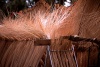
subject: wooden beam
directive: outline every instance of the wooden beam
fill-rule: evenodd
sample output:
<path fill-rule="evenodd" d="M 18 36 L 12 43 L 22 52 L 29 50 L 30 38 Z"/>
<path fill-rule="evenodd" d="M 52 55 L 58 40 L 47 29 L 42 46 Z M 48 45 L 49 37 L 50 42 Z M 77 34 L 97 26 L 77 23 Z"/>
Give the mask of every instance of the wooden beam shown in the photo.
<path fill-rule="evenodd" d="M 49 39 L 39 39 L 41 40 L 37 40 L 33 43 L 37 46 L 44 46 L 51 45 L 51 40 Z"/>
<path fill-rule="evenodd" d="M 66 39 L 67 39 L 71 41 L 77 42 L 82 41 L 87 42 L 91 42 L 95 43 L 99 45 L 100 44 L 100 40 L 95 38 L 85 38 L 72 36 L 62 36 L 59 38 Z M 40 46 L 44 45 L 43 46 L 51 45 L 51 39 L 39 39 L 41 40 L 37 40 L 33 43 L 35 43 L 35 45 Z"/>
<path fill-rule="evenodd" d="M 61 36 L 61 38 L 70 40 L 76 42 L 82 41 L 87 42 L 92 42 L 98 44 L 100 44 L 100 40 L 96 38 L 84 38 L 77 36 L 78 37 L 72 36 Z"/>

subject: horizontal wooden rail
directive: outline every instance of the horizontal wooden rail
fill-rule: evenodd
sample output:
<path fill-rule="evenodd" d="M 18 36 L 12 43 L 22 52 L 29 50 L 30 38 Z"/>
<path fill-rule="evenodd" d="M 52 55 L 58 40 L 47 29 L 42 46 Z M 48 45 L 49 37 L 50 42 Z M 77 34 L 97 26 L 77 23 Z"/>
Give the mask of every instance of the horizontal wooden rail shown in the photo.
<path fill-rule="evenodd" d="M 96 38 L 84 38 L 80 37 L 76 36 L 78 37 L 72 36 L 62 36 L 63 39 L 66 39 L 77 42 L 81 41 L 92 42 L 98 44 L 100 44 L 100 40 Z"/>
<path fill-rule="evenodd" d="M 76 36 L 78 37 L 74 36 L 62 36 L 59 38 L 66 39 L 67 39 L 71 41 L 77 42 L 82 41 L 87 42 L 91 42 L 95 43 L 99 45 L 100 44 L 100 40 L 95 38 L 84 38 L 80 37 Z M 39 39 L 41 40 L 36 40 L 35 43 L 35 45 L 41 46 L 42 45 L 48 46 L 46 45 L 51 45 L 51 39 Z"/>
<path fill-rule="evenodd" d="M 41 40 L 37 40 L 33 43 L 36 45 L 39 46 L 44 46 L 51 45 L 51 40 L 49 39 L 39 39 Z"/>

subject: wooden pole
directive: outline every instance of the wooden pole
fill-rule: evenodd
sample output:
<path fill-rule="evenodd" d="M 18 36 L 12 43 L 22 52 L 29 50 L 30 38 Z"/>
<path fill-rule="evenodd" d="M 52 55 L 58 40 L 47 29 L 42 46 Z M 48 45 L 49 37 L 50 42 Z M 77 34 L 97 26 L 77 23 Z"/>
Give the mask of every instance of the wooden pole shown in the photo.
<path fill-rule="evenodd" d="M 62 36 L 59 38 L 66 39 L 67 39 L 71 41 L 77 42 L 81 41 L 88 42 L 96 43 L 98 46 L 100 44 L 100 40 L 95 38 L 85 38 L 72 36 Z M 35 45 L 40 46 L 44 46 L 51 45 L 51 39 L 39 39 L 41 40 L 37 40 L 33 43 L 35 43 Z"/>

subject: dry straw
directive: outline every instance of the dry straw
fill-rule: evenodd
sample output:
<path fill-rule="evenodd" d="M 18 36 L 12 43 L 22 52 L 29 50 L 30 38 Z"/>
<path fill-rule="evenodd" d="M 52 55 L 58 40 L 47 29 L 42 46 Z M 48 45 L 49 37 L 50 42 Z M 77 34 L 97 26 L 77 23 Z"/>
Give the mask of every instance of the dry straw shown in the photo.
<path fill-rule="evenodd" d="M 50 6 L 42 0 L 35 5 L 32 9 L 25 10 L 20 13 L 19 17 L 14 20 L 10 18 L 5 18 L 2 25 L 0 25 L 0 39 L 2 39 L 0 42 L 0 67 L 37 67 L 42 57 L 44 52 L 45 52 L 46 47 L 40 46 L 41 47 L 35 46 L 34 45 L 34 40 L 39 39 L 43 39 L 48 38 L 52 39 L 52 44 L 51 49 L 60 50 L 65 49 L 70 46 L 68 45 L 72 43 L 71 42 L 67 40 L 63 40 L 59 37 L 65 35 L 71 35 L 78 34 L 78 32 L 81 32 L 82 37 L 84 33 L 85 33 L 83 28 L 85 28 L 85 31 L 89 26 L 89 28 L 85 36 L 88 34 L 88 31 L 96 30 L 95 25 L 99 24 L 99 20 L 96 20 L 100 18 L 98 14 L 99 12 L 95 14 L 96 13 L 85 14 L 83 19 L 82 20 L 83 15 L 82 10 L 83 12 L 84 5 L 83 1 L 77 1 L 79 2 L 74 5 L 76 6 L 72 5 L 72 6 L 67 8 L 63 6 L 61 6 L 53 11 L 54 12 L 50 12 Z M 99 32 L 99 25 L 98 28 L 93 35 Z M 90 25 L 85 25 L 89 22 Z M 88 15 L 88 20 L 84 17 L 87 17 Z M 96 21 L 96 23 L 94 24 L 91 23 L 94 22 Z M 55 40 L 54 40 L 55 38 L 59 38 Z M 94 18 L 96 19 L 92 20 Z M 91 20 L 93 21 L 91 22 L 90 22 Z M 98 37 L 100 36 L 98 35 L 97 35 Z M 86 19 L 87 21 L 84 20 Z M 80 22 L 83 21 L 85 22 Z M 77 11 L 78 10 L 80 11 Z M 80 25 L 81 24 L 83 25 Z M 92 34 L 91 35 L 92 37 Z"/>
<path fill-rule="evenodd" d="M 70 14 L 70 8 L 66 8 L 62 6 L 61 6 L 57 9 L 55 9 L 51 14 L 49 8 L 50 6 L 43 1 L 38 3 L 37 3 L 35 7 L 32 7 L 34 8 L 30 10 L 30 8 L 26 13 L 26 10 L 22 11 L 25 14 L 23 15 L 21 14 L 18 18 L 14 20 L 10 18 L 5 18 L 2 25 L 0 25 L 0 39 L 2 39 L 0 46 L 0 66 L 3 67 L 37 67 L 45 51 L 45 48 L 47 47 L 39 46 L 41 47 L 35 46 L 34 45 L 34 40 L 36 39 L 53 38 L 51 39 L 59 38 L 60 35 L 61 37 L 61 33 L 57 32 L 57 31 L 59 27 L 62 28 L 61 25 L 66 19 Z M 65 40 L 64 40 L 62 44 L 62 39 L 56 39 L 58 40 L 53 40 L 52 45 L 52 49 L 58 50 L 56 49 L 63 49 L 63 47 L 66 47 L 66 41 L 68 44 L 71 43 Z M 68 33 L 71 31 L 67 30 L 67 34 Z M 68 26 L 70 24 L 69 22 Z"/>
<path fill-rule="evenodd" d="M 33 16 L 31 16 L 31 12 L 28 14 L 24 14 L 26 15 L 21 16 L 18 18 L 14 20 L 10 18 L 6 18 L 3 20 L 3 24 L 1 25 L 0 26 L 0 40 L 1 38 L 0 45 L 0 67 L 37 67 L 45 51 L 45 49 L 46 47 L 42 46 L 38 47 L 40 46 L 34 46 L 34 40 L 39 39 L 45 39 L 46 37 L 46 36 L 43 31 L 41 25 L 38 21 L 38 19 L 36 22 L 36 18 L 37 19 L 39 18 L 35 16 L 36 14 L 34 16 L 34 12 L 33 11 Z"/>

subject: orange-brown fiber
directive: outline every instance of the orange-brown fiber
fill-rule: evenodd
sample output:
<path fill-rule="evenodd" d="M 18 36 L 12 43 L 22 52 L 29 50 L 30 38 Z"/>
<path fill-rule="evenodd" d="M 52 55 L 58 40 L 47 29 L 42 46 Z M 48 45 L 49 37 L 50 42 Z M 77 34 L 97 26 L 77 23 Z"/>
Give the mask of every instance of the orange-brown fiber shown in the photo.
<path fill-rule="evenodd" d="M 0 26 L 0 67 L 37 67 L 42 57 L 44 52 L 46 51 L 46 47 L 42 46 L 34 46 L 34 41 L 37 39 L 44 39 L 48 38 L 52 39 L 52 47 L 51 49 L 59 50 L 62 49 L 66 49 L 67 47 L 71 46 L 71 41 L 65 40 L 59 37 L 61 36 L 78 35 L 84 37 L 91 38 L 95 38 L 93 37 L 99 38 L 100 36 L 100 0 L 79 0 L 73 4 L 69 7 L 65 7 L 61 5 L 59 8 L 55 8 L 52 13 L 51 11 L 50 13 L 50 7 L 44 0 L 40 0 L 33 8 L 25 10 L 19 12 L 17 18 L 15 19 L 8 18 L 4 18 L 3 22 Z M 83 65 L 79 66 L 82 67 L 82 66 Z"/>
<path fill-rule="evenodd" d="M 35 22 L 36 18 L 31 16 L 30 13 L 28 14 L 26 14 L 15 19 L 7 18 L 6 17 L 3 21 L 3 24 L 0 25 L 0 67 L 37 67 L 46 49 L 46 47 L 44 46 L 34 46 L 34 41 L 37 39 L 45 39 L 46 37 L 46 36 L 43 31 L 40 24 L 37 24 L 40 22 Z"/>

